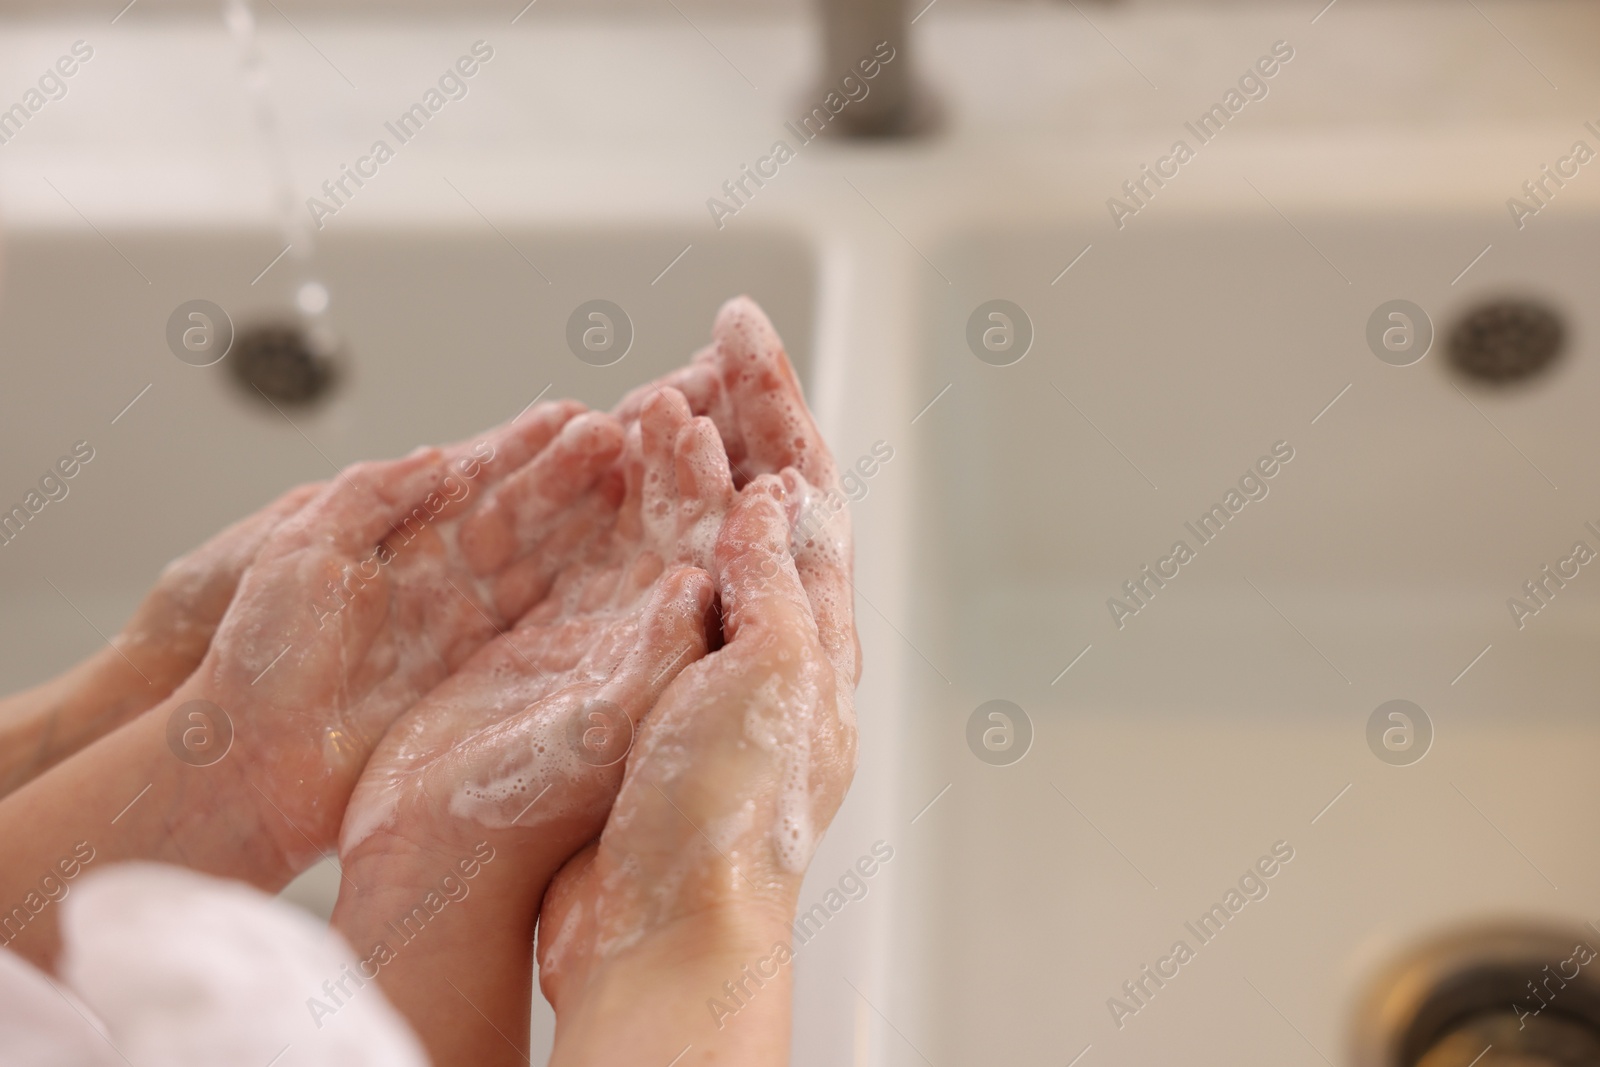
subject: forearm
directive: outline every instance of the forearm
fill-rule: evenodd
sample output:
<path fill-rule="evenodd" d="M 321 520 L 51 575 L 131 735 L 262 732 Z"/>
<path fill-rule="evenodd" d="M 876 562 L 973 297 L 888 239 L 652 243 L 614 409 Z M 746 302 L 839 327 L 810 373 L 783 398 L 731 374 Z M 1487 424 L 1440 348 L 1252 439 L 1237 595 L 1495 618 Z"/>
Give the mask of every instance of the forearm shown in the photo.
<path fill-rule="evenodd" d="M 591 1067 L 620 1063 L 671 1063 L 676 1067 L 740 1064 L 744 1067 L 779 1067 L 788 1063 L 792 1009 L 792 936 L 789 926 L 777 913 L 726 912 L 702 914 L 655 933 L 608 960 L 578 991 L 563 991 L 557 1010 L 557 1034 L 550 1067 Z"/>
<path fill-rule="evenodd" d="M 176 682 L 162 686 L 150 664 L 142 668 L 146 677 L 114 648 L 106 647 L 51 680 L 0 700 L 0 796 L 5 796 L 145 710 L 170 693 Z"/>
<path fill-rule="evenodd" d="M 533 937 L 539 897 L 550 873 L 518 871 L 519 857 L 483 838 L 452 851 L 445 847 L 421 848 L 387 837 L 378 849 L 365 842 L 360 856 L 348 857 L 332 922 L 355 952 L 363 981 L 374 979 L 422 1039 L 436 1067 L 527 1064 L 533 969 Z"/>
<path fill-rule="evenodd" d="M 319 490 L 317 485 L 305 485 L 289 491 L 265 508 L 226 529 L 199 548 L 167 566 L 113 642 L 55 679 L 0 701 L 0 798 L 6 795 L 171 695 L 198 666 L 234 595 L 240 578 L 266 536 Z"/>
<path fill-rule="evenodd" d="M 60 862 L 66 857 L 93 853 L 82 865 L 91 871 L 118 861 L 143 860 L 174 863 L 203 872 L 241 879 L 270 892 L 280 889 L 293 876 L 240 769 L 238 754 L 205 768 L 182 761 L 167 746 L 167 720 L 180 697 L 174 696 L 45 772 L 0 801 L 0 843 L 7 860 L 0 868 L 0 940 L 38 965 L 51 968 L 59 947 L 58 911 L 53 902 L 71 889 Z"/>
<path fill-rule="evenodd" d="M 204 653 L 211 629 L 199 625 L 175 633 L 170 625 L 162 629 L 165 641 L 151 636 L 145 618 L 166 608 L 159 588 L 146 599 L 125 630 L 113 642 L 51 680 L 0 700 L 0 798 L 5 796 L 168 697 L 186 679 Z"/>

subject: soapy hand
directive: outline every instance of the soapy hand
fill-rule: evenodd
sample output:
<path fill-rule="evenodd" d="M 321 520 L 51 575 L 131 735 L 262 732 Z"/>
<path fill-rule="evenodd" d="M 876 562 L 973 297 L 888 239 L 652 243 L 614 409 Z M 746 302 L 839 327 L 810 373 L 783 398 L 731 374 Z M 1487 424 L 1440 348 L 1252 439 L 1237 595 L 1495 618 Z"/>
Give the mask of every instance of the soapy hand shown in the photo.
<path fill-rule="evenodd" d="M 150 682 L 155 702 L 170 693 L 199 665 L 236 592 L 242 576 L 270 534 L 324 488 L 323 483 L 312 483 L 292 488 L 261 510 L 221 531 L 205 543 L 166 566 L 114 643 L 135 662 Z"/>
<path fill-rule="evenodd" d="M 609 516 L 556 581 L 553 590 L 511 630 L 484 647 L 398 721 L 380 743 L 356 787 L 342 832 L 341 858 L 346 876 L 334 915 L 335 925 L 364 956 L 388 940 L 431 888 L 469 856 L 494 858 L 473 868 L 473 881 L 452 883 L 460 897 L 417 944 L 400 952 L 382 969 L 380 981 L 441 1063 L 513 1062 L 526 1051 L 507 1042 L 506 1034 L 526 1035 L 532 994 L 532 925 L 546 884 L 563 862 L 600 832 L 619 784 L 636 728 L 673 678 L 705 654 L 716 623 L 710 574 L 714 540 L 734 494 L 723 448 L 709 419 L 691 419 L 682 396 L 669 388 L 653 397 L 630 428 L 618 480 L 603 478 L 573 514 Z M 503 520 L 521 506 L 522 488 L 508 479 L 495 504 L 468 519 L 462 537 L 481 548 L 517 527 Z M 520 576 L 503 574 L 501 586 L 523 596 Z M 462 997 L 477 1011 L 462 1016 Z M 451 948 L 473 944 L 470 955 Z"/>
<path fill-rule="evenodd" d="M 731 463 L 746 483 L 719 536 L 715 561 L 726 645 L 689 667 L 669 686 L 639 731 L 623 785 L 601 837 L 562 868 L 546 895 L 539 919 L 540 982 L 559 1017 L 555 1063 L 584 1063 L 689 1050 L 684 1063 L 779 1060 L 787 1042 L 787 987 L 766 997 L 765 1019 L 728 1033 L 705 1030 L 702 1003 L 730 965 L 735 974 L 746 953 L 786 941 L 796 895 L 817 841 L 837 810 L 854 769 L 856 733 L 852 691 L 859 676 L 859 647 L 853 623 L 850 530 L 831 457 L 805 406 L 795 377 L 771 326 L 753 303 L 741 298 L 726 305 L 716 321 L 716 345 L 672 381 L 692 391 L 691 400 L 719 420 Z M 617 409 L 625 418 L 648 398 L 641 392 Z"/>
<path fill-rule="evenodd" d="M 787 480 L 765 474 L 742 490 L 718 541 L 716 566 L 727 645 L 689 667 L 666 690 L 640 730 L 619 795 L 600 839 L 564 867 L 548 892 L 540 919 L 540 982 L 558 1013 L 605 967 L 651 939 L 671 935 L 673 928 L 730 906 L 785 918 L 792 915 L 795 895 L 821 833 L 835 814 L 854 770 L 853 677 L 842 673 L 827 653 L 812 600 L 823 590 L 804 584 L 791 551 L 791 532 L 805 486 L 792 472 Z"/>
<path fill-rule="evenodd" d="M 300 869 L 333 843 L 351 790 L 374 745 L 394 720 L 510 623 L 479 576 L 485 569 L 469 544 L 458 543 L 457 526 L 483 490 L 513 472 L 538 488 L 549 509 L 542 522 L 524 530 L 524 544 L 535 546 L 558 529 L 568 505 L 582 497 L 622 448 L 622 429 L 611 417 L 566 402 L 543 406 L 471 444 L 419 450 L 401 460 L 357 465 L 342 473 L 265 538 L 201 664 L 172 700 L 204 700 L 218 706 L 233 724 L 233 759 L 222 765 L 245 779 L 243 791 L 263 798 L 262 818 L 290 870 Z M 553 579 L 564 560 L 552 550 L 524 571 L 527 582 Z M 532 549 L 501 560 L 498 569 L 526 563 Z"/>
<path fill-rule="evenodd" d="M 792 472 L 801 497 L 790 504 L 798 508 L 797 537 L 803 544 L 793 559 L 812 598 L 823 646 L 852 691 L 859 678 L 860 649 L 853 618 L 853 542 L 850 519 L 834 458 L 806 403 L 798 380 L 779 336 L 764 312 L 746 295 L 726 301 L 713 322 L 714 343 L 696 354 L 690 364 L 628 394 L 615 410 L 618 418 L 629 422 L 658 390 L 668 387 L 681 391 L 695 414 L 711 418 L 723 440 L 735 486 L 741 488 L 760 475 Z"/>
<path fill-rule="evenodd" d="M 385 836 L 399 836 L 399 848 L 453 849 L 486 836 L 524 860 L 543 857 L 544 877 L 599 832 L 615 794 L 635 727 L 674 676 L 705 653 L 712 601 L 712 547 L 734 493 L 720 440 L 708 419 L 692 419 L 682 396 L 670 388 L 655 394 L 629 429 L 619 483 L 607 477 L 573 511 L 595 530 L 534 609 L 460 668 L 397 722 L 382 740 L 357 785 L 342 832 L 341 851 L 346 857 L 386 846 Z M 489 504 L 465 520 L 462 542 L 491 547 L 507 529 L 508 498 L 521 493 L 515 477 L 500 486 Z M 502 570 L 497 581 L 500 607 L 529 600 L 523 565 Z M 479 557 L 499 564 L 508 555 L 491 550 Z M 542 881 L 530 891 L 536 904 Z"/>

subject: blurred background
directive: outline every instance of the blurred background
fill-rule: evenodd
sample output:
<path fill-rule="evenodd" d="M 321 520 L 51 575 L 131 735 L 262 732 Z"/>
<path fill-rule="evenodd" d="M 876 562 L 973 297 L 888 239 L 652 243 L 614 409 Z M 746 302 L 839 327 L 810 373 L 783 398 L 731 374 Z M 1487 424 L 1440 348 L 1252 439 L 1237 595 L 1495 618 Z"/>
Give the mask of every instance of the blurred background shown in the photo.
<path fill-rule="evenodd" d="M 894 857 L 797 957 L 796 1064 L 1274 1064 L 1423 1065 L 1600 1064 L 1600 999 L 1572 947 L 1600 943 L 1599 787 L 1600 593 L 1600 501 L 1596 288 L 1600 275 L 1600 5 L 1576 2 L 781 0 L 389 0 L 214 2 L 8 0 L 0 17 L 0 511 L 83 441 L 94 454 L 69 487 L 0 546 L 0 682 L 18 689 L 83 658 L 117 630 L 163 564 L 294 482 L 480 429 L 551 395 L 607 405 L 703 346 L 720 301 L 747 291 L 778 325 L 841 465 L 876 456 L 855 502 L 857 614 L 864 648 L 861 771 L 801 893 L 808 908 L 880 841 Z M 337 876 L 319 868 L 288 896 L 325 913 Z M 539 1003 L 534 1049 L 548 1051 L 550 1018 Z"/>

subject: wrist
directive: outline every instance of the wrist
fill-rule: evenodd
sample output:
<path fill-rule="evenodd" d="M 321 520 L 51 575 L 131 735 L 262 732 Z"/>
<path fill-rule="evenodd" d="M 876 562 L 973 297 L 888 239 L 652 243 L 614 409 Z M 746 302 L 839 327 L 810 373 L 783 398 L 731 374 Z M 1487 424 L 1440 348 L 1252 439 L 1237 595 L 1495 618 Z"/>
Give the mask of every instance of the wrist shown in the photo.
<path fill-rule="evenodd" d="M 794 901 L 788 899 L 720 906 L 679 918 L 590 968 L 578 988 L 563 986 L 555 1002 L 558 1029 L 551 1067 L 660 1058 L 664 1063 L 683 1053 L 679 1066 L 729 1062 L 753 1064 L 787 1063 L 792 989 Z"/>
<path fill-rule="evenodd" d="M 170 692 L 171 685 L 152 684 L 113 647 L 105 647 L 54 678 L 0 702 L 0 796 L 12 791 L 140 714 Z"/>
<path fill-rule="evenodd" d="M 290 858 L 304 851 L 305 840 L 252 782 L 247 750 L 230 738 L 227 749 L 214 761 L 196 755 L 187 742 L 185 733 L 201 727 L 187 706 L 195 697 L 180 690 L 166 697 L 89 751 L 120 761 L 128 768 L 126 786 L 149 786 L 149 792 L 131 803 L 119 816 L 117 826 L 128 825 L 130 839 L 141 852 L 128 858 L 149 858 L 244 881 L 268 892 L 277 892 L 304 868 Z M 214 743 L 221 727 L 209 720 L 202 723 Z"/>
<path fill-rule="evenodd" d="M 98 867 L 125 861 L 150 861 L 174 864 L 205 873 L 242 880 L 269 892 L 281 889 L 294 873 L 264 827 L 258 806 L 245 793 L 244 779 L 226 761 L 200 768 L 177 757 L 167 743 L 168 702 L 148 711 L 18 789 L 0 804 L 0 840 L 6 843 L 7 863 L 0 866 L 0 905 L 7 908 L 33 891 L 40 876 L 84 844 Z M 58 909 L 43 908 L 10 944 L 37 964 L 47 967 L 56 950 Z"/>
<path fill-rule="evenodd" d="M 481 837 L 452 845 L 422 844 L 381 829 L 348 851 L 331 925 L 349 942 L 362 977 L 377 981 L 394 1006 L 407 1018 L 437 1063 L 516 1064 L 525 1062 L 532 991 L 532 940 L 538 900 L 530 903 L 514 880 L 503 877 L 513 858 Z"/>
<path fill-rule="evenodd" d="M 532 911 L 499 873 L 508 866 L 508 857 L 485 838 L 448 845 L 438 842 L 421 842 L 381 829 L 341 856 L 341 883 L 332 921 L 359 952 L 366 941 L 405 931 L 396 925 L 414 914 L 419 905 L 435 916 L 473 897 L 473 912 L 503 916 Z"/>

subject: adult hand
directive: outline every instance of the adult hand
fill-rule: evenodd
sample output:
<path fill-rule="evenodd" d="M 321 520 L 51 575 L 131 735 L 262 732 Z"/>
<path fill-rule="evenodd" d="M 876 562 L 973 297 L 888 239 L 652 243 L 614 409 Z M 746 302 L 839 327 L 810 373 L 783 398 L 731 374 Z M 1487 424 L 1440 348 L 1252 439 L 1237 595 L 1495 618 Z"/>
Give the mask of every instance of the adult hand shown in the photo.
<path fill-rule="evenodd" d="M 798 508 L 797 537 L 803 550 L 795 553 L 795 562 L 812 597 L 825 647 L 852 690 L 859 677 L 859 644 L 853 620 L 852 543 L 850 519 L 833 456 L 806 403 L 801 387 L 780 337 L 762 310 L 746 295 L 725 302 L 713 325 L 714 343 L 696 354 L 690 364 L 628 394 L 614 412 L 623 422 L 636 418 L 643 405 L 663 387 L 680 389 L 696 415 L 711 417 L 723 439 L 736 488 L 761 475 L 793 471 L 796 497 L 789 505 Z"/>
<path fill-rule="evenodd" d="M 571 861 L 553 884 L 540 918 L 541 983 L 563 1022 L 557 1053 L 583 1063 L 584 1049 L 648 1049 L 702 1014 L 708 992 L 662 977 L 679 964 L 702 970 L 716 993 L 757 951 L 762 959 L 789 939 L 785 917 L 791 914 L 799 875 L 771 861 L 784 837 L 770 825 L 751 821 L 753 864 L 717 848 L 721 866 L 700 864 L 697 870 L 723 876 L 701 885 L 712 904 L 696 912 L 692 890 L 661 902 L 648 937 L 606 931 L 607 925 L 638 924 L 648 893 L 640 881 L 614 873 L 634 869 L 633 847 L 669 864 L 675 843 L 655 849 L 636 827 L 661 824 L 629 814 L 640 800 L 674 793 L 669 806 L 656 805 L 656 819 L 677 815 L 680 835 L 692 825 L 722 827 L 717 809 L 740 803 L 740 818 L 764 804 L 771 815 L 778 753 L 742 742 L 739 718 L 721 720 L 723 744 L 696 744 L 698 775 L 678 774 L 672 780 L 685 794 L 651 784 L 648 737 L 659 729 L 671 737 L 675 718 L 693 722 L 692 706 L 741 706 L 739 672 L 718 667 L 739 642 L 733 638 L 669 689 L 630 760 L 629 778 L 600 842 Z M 753 547 L 747 538 L 741 549 L 732 517 L 718 555 L 730 562 L 719 574 L 719 587 L 736 574 L 760 576 L 753 589 L 776 593 L 772 582 L 791 572 L 805 594 L 810 630 L 789 611 L 789 651 L 807 662 L 827 662 L 834 684 L 809 721 L 818 762 L 813 828 L 818 832 L 831 818 L 854 764 L 853 688 L 860 675 L 859 644 L 854 625 L 850 523 L 833 458 L 803 399 L 797 377 L 770 322 L 752 300 L 742 296 L 723 305 L 713 328 L 714 342 L 688 366 L 630 394 L 615 411 L 627 420 L 664 384 L 683 390 L 694 410 L 714 419 L 724 440 L 736 485 L 761 480 L 770 496 L 773 474 L 781 478 L 788 532 L 783 562 L 771 554 L 754 570 L 731 563 Z M 730 1035 L 699 1033 L 700 1056 L 711 1048 L 784 1062 L 788 1013 L 786 973 L 755 1015 L 767 1015 Z M 612 1017 L 617 995 L 655 1006 L 630 1022 Z M 767 753 L 766 761 L 719 763 L 744 772 L 717 773 L 718 751 L 730 748 L 734 756 Z M 737 784 L 751 777 L 767 786 L 757 802 Z M 740 656 L 747 671 L 761 674 L 761 655 Z M 782 626 L 749 631 L 744 648 L 756 645 L 755 635 L 782 632 Z M 739 590 L 723 588 L 723 611 L 730 614 Z M 704 853 L 711 839 L 699 834 L 684 847 Z M 685 698 L 700 678 L 707 692 Z M 679 999 L 659 995 L 666 988 L 684 993 Z M 607 904 L 609 885 L 623 899 Z M 725 682 L 727 702 L 712 695 Z"/>
<path fill-rule="evenodd" d="M 687 668 L 668 688 L 640 730 L 619 795 L 600 839 L 569 862 L 553 881 L 541 911 L 538 943 L 541 986 L 558 1014 L 555 1065 L 681 1057 L 682 1064 L 787 1062 L 789 927 L 803 873 L 854 772 L 856 731 L 851 695 L 855 679 L 854 631 L 834 629 L 850 616 L 848 601 L 820 613 L 848 560 L 838 544 L 794 543 L 792 534 L 811 488 L 792 468 L 782 476 L 761 475 L 743 489 L 719 536 L 715 564 L 727 645 Z M 750 1015 L 724 1027 L 704 1006 L 757 958 L 781 963 Z"/>
<path fill-rule="evenodd" d="M 228 716 L 234 731 L 231 768 L 264 803 L 263 820 L 291 871 L 300 869 L 333 844 L 354 782 L 380 738 L 396 718 L 510 623 L 476 573 L 472 546 L 458 543 L 456 527 L 484 490 L 512 472 L 536 486 L 549 507 L 543 525 L 526 531 L 530 547 L 558 524 L 568 506 L 581 499 L 622 448 L 622 430 L 611 417 L 562 403 L 543 406 L 473 444 L 419 450 L 401 460 L 359 464 L 342 473 L 268 537 L 245 575 L 200 667 L 173 699 L 209 701 Z M 547 555 L 539 562 L 556 572 L 561 560 Z M 523 554 L 501 561 L 500 569 L 526 559 Z"/>

